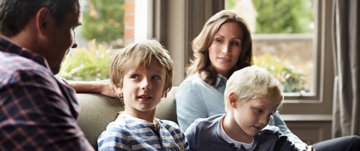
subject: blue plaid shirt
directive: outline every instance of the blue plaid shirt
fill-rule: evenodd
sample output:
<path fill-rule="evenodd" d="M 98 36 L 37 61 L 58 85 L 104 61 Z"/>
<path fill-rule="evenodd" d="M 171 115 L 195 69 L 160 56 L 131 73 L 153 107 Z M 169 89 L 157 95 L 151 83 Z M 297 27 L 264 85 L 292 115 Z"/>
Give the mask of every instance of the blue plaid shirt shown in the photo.
<path fill-rule="evenodd" d="M 83 133 L 77 124 L 76 121 L 80 108 L 75 98 L 75 91 L 67 85 L 64 80 L 56 78 L 51 71 L 45 58 L 26 49 L 14 44 L 0 36 L 0 128 L 0 150 L 64 150 L 68 151 L 75 150 L 94 150 L 85 138 Z"/>

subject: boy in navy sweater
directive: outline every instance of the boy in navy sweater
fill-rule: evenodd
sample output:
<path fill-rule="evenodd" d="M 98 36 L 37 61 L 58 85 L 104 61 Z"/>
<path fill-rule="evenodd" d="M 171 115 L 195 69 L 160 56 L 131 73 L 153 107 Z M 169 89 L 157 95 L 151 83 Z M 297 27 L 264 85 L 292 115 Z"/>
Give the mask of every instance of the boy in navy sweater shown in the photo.
<path fill-rule="evenodd" d="M 265 69 L 255 66 L 250 66 L 234 72 L 227 82 L 224 95 L 226 114 L 217 115 L 204 119 L 199 119 L 192 123 L 185 133 L 186 137 L 187 137 L 192 151 L 203 150 L 220 150 L 225 151 L 229 150 L 250 151 L 277 151 L 284 150 L 295 151 L 299 150 L 294 144 L 290 142 L 286 136 L 281 134 L 278 128 L 273 126 L 267 126 L 269 120 L 283 102 L 283 95 L 277 80 Z"/>

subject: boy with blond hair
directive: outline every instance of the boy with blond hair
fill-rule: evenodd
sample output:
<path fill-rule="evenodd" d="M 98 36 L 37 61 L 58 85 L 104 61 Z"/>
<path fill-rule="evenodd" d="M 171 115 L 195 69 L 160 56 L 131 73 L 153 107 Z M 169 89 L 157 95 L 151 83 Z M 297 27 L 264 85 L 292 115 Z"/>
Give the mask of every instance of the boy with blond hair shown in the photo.
<path fill-rule="evenodd" d="M 156 106 L 172 87 L 173 63 L 167 52 L 157 40 L 148 40 L 129 45 L 117 54 L 111 64 L 110 75 L 111 85 L 114 91 L 124 103 L 125 109 L 117 118 L 117 119 L 109 124 L 104 132 L 98 137 L 98 149 L 101 150 L 184 150 L 189 150 L 189 145 L 185 136 L 180 130 L 177 124 L 171 121 L 164 120 L 160 120 L 155 117 Z"/>
<path fill-rule="evenodd" d="M 207 118 L 199 119 L 192 123 L 185 133 L 186 137 L 187 137 L 192 151 L 203 150 L 217 150 L 226 151 L 228 150 L 253 151 L 257 150 L 262 151 L 299 150 L 295 145 L 288 140 L 286 136 L 281 134 L 278 128 L 273 126 L 267 126 L 269 120 L 283 102 L 283 95 L 277 80 L 265 69 L 255 66 L 250 66 L 234 72 L 227 82 L 224 94 L 225 106 L 226 114 L 217 115 Z"/>

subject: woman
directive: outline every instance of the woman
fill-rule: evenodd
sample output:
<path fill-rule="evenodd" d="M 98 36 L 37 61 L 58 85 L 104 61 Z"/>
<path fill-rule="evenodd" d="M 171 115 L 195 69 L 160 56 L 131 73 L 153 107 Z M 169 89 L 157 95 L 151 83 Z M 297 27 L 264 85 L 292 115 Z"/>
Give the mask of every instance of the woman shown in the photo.
<path fill-rule="evenodd" d="M 227 10 L 223 10 L 211 17 L 205 24 L 201 32 L 193 41 L 192 46 L 194 53 L 194 58 L 191 65 L 187 68 L 187 77 L 180 85 L 175 96 L 176 100 L 178 122 L 181 129 L 185 131 L 190 124 L 197 118 L 206 118 L 213 115 L 225 113 L 224 101 L 224 93 L 226 81 L 234 71 L 252 64 L 252 42 L 249 30 L 244 20 L 231 11 Z M 335 148 L 342 150 L 346 147 L 354 147 L 360 139 L 358 136 L 351 136 L 339 138 L 316 144 L 314 148 L 318 150 L 330 150 Z M 289 139 L 299 147 L 311 150 L 311 146 L 309 147 L 288 129 L 285 123 L 280 117 L 279 113 L 275 113 L 268 124 L 277 126 L 281 132 L 288 136 Z"/>
<path fill-rule="evenodd" d="M 250 65 L 252 64 L 252 42 L 249 30 L 243 19 L 239 17 L 231 11 L 221 11 L 210 18 L 204 26 L 201 32 L 193 41 L 194 60 L 192 60 L 192 64 L 188 67 L 187 72 L 188 78 L 183 81 L 179 87 L 176 96 L 178 122 L 183 131 L 196 119 L 208 117 L 215 114 L 224 113 L 223 93 L 227 79 L 234 71 Z"/>

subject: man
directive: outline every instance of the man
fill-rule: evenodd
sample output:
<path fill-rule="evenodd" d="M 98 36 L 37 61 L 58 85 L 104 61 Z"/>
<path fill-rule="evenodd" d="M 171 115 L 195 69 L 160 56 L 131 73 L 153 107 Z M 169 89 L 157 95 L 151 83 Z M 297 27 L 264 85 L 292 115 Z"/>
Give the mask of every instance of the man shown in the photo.
<path fill-rule="evenodd" d="M 66 84 L 64 80 L 58 79 L 53 75 L 58 73 L 63 59 L 70 47 L 76 48 L 74 40 L 74 28 L 80 25 L 79 19 L 80 13 L 79 0 L 0 0 L 0 108 L 0 150 L 94 150 L 85 138 L 83 133 L 76 122 L 79 111 L 79 106 L 74 96 L 75 91 Z"/>

